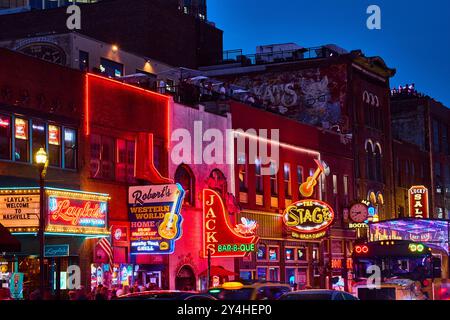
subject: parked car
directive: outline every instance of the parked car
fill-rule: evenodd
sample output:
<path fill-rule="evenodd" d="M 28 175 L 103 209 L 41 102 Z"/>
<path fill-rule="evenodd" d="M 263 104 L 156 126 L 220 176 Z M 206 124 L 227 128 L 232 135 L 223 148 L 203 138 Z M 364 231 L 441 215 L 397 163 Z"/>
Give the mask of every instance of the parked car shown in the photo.
<path fill-rule="evenodd" d="M 301 291 L 298 291 L 287 293 L 281 296 L 278 300 L 306 300 L 312 301 L 335 300 L 359 300 L 358 298 L 346 292 L 333 290 L 305 290 Z"/>
<path fill-rule="evenodd" d="M 224 283 L 223 285 L 209 290 L 209 294 L 213 296 L 219 300 L 235 300 L 239 301 L 250 300 L 277 300 L 281 296 L 286 293 L 291 291 L 291 287 L 286 284 L 275 283 L 261 282 L 245 285 L 241 283 L 237 282 L 232 282 L 230 283 Z"/>
<path fill-rule="evenodd" d="M 201 294 L 196 292 L 178 291 L 150 291 L 146 292 L 133 293 L 129 294 L 118 297 L 117 300 L 189 300 L 193 301 L 198 300 L 198 301 L 205 300 L 218 300 L 211 295 L 205 294 Z"/>

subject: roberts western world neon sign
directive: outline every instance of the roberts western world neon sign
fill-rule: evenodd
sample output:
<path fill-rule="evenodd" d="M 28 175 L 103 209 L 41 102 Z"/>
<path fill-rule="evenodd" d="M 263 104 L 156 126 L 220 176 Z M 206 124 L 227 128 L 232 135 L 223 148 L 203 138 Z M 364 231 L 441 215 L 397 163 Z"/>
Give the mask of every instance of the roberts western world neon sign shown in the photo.
<path fill-rule="evenodd" d="M 204 257 L 208 257 L 208 250 L 212 258 L 230 258 L 234 257 L 241 258 L 252 252 L 256 251 L 256 244 L 259 239 L 256 235 L 246 236 L 240 234 L 236 232 L 237 228 L 233 228 L 230 223 L 228 214 L 221 197 L 218 193 L 210 189 L 203 190 L 203 237 L 203 253 Z"/>
<path fill-rule="evenodd" d="M 149 254 L 172 254 L 175 249 L 175 242 L 181 238 L 182 234 L 182 225 L 183 219 L 180 212 L 185 192 L 180 184 L 171 184 L 169 185 L 161 185 L 139 186 L 130 187 L 128 199 L 130 226 L 130 243 L 132 255 Z"/>

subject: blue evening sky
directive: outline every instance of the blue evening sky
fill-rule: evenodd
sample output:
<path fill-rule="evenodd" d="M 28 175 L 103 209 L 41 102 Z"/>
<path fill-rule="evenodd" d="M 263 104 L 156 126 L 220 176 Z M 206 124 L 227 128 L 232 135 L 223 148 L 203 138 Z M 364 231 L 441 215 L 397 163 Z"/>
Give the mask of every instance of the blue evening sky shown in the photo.
<path fill-rule="evenodd" d="M 381 56 L 389 66 L 397 69 L 397 74 L 391 81 L 391 87 L 401 84 L 416 83 L 416 89 L 432 97 L 450 107 L 450 1 L 444 0 L 302 0 L 208 0 L 209 20 L 215 22 L 218 28 L 224 30 L 224 50 L 233 49 L 243 49 L 246 54 L 255 53 L 256 45 L 293 42 L 305 47 L 311 47 L 334 43 L 348 50 L 360 49 L 368 56 Z M 368 30 L 366 26 L 367 14 L 367 7 L 373 4 L 380 5 L 382 16 L 382 30 Z"/>

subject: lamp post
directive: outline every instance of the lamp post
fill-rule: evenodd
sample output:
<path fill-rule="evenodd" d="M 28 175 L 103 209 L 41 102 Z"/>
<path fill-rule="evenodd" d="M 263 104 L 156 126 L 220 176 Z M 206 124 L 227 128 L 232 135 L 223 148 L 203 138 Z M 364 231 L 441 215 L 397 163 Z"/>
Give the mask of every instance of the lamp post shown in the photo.
<path fill-rule="evenodd" d="M 45 237 L 44 239 L 45 223 L 45 207 L 44 203 L 45 199 L 45 178 L 48 165 L 48 157 L 46 152 L 44 148 L 40 148 L 40 149 L 36 154 L 35 160 L 39 170 L 40 178 L 39 182 L 40 188 L 40 201 L 39 224 L 39 231 L 38 233 L 40 250 L 39 254 L 40 266 L 40 290 L 41 296 L 43 299 L 45 286 L 44 259 Z"/>

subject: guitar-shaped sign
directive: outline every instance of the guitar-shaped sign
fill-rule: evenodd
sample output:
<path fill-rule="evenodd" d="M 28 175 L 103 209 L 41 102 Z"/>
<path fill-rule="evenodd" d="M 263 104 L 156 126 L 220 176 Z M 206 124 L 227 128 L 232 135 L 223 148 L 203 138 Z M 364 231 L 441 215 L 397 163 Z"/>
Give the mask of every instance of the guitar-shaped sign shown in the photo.
<path fill-rule="evenodd" d="M 171 211 L 170 213 L 166 213 L 163 221 L 160 225 L 158 229 L 159 235 L 163 238 L 168 240 L 172 240 L 177 236 L 178 232 L 178 227 L 177 227 L 179 219 L 179 216 L 175 214 L 175 206 L 173 206 Z"/>
<path fill-rule="evenodd" d="M 302 183 L 299 189 L 300 192 L 303 197 L 307 198 L 311 197 L 314 193 L 314 189 L 318 182 L 319 181 L 317 181 L 321 174 L 323 174 L 323 173 L 328 176 L 330 174 L 330 170 L 328 166 L 325 162 L 318 160 L 315 159 L 315 161 L 318 166 L 318 167 L 315 172 L 312 176 L 308 177 L 306 182 Z"/>

